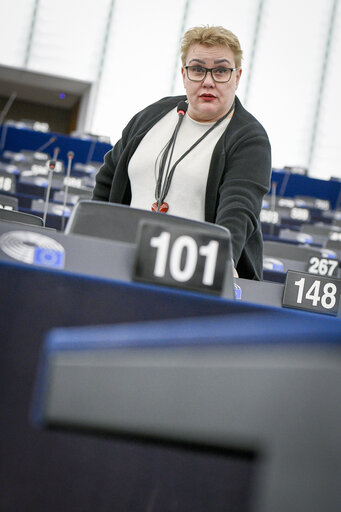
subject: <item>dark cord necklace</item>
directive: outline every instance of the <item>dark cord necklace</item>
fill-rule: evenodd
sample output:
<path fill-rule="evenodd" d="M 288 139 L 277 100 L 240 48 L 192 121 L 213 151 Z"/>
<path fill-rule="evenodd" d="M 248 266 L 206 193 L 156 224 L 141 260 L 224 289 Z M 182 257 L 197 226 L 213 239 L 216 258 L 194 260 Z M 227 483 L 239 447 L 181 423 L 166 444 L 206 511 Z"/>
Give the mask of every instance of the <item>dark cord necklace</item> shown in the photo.
<path fill-rule="evenodd" d="M 151 209 L 154 211 L 167 212 L 169 208 L 169 204 L 165 200 L 169 190 L 176 166 L 206 137 L 224 120 L 228 117 L 235 107 L 235 102 L 233 102 L 232 106 L 226 114 L 215 122 L 189 149 L 182 154 L 170 169 L 170 165 L 176 140 L 182 120 L 183 115 L 179 120 L 171 137 L 164 150 L 159 167 L 159 172 L 156 184 L 155 195 L 156 202 L 154 202 Z M 163 178 L 167 159 L 168 157 L 168 163 L 164 181 Z"/>

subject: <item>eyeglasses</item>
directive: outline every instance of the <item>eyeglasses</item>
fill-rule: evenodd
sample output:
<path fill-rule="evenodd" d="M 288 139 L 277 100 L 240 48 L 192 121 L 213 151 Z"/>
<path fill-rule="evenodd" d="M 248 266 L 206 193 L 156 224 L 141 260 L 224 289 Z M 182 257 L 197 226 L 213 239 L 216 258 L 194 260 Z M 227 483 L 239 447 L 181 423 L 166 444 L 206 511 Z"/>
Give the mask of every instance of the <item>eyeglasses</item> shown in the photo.
<path fill-rule="evenodd" d="M 205 79 L 208 72 L 211 73 L 212 79 L 216 82 L 221 83 L 225 83 L 230 81 L 232 74 L 232 72 L 238 69 L 238 67 L 232 68 L 221 67 L 211 68 L 206 68 L 202 66 L 194 65 L 196 66 L 185 66 L 187 76 L 189 80 L 199 82 Z"/>

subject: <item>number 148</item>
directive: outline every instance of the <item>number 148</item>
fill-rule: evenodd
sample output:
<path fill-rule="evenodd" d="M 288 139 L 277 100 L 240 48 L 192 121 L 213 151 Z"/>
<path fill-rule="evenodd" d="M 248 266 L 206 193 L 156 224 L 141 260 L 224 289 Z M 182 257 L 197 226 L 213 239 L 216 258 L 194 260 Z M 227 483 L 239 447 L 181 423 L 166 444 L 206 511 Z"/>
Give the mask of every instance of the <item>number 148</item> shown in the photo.
<path fill-rule="evenodd" d="M 321 306 L 326 309 L 331 309 L 335 306 L 336 300 L 336 296 L 337 288 L 334 283 L 326 283 L 323 288 L 322 296 L 320 296 L 320 291 L 321 283 L 319 280 L 315 280 L 308 290 L 305 292 L 304 298 L 312 301 L 312 305 L 316 307 L 321 300 Z M 302 303 L 304 291 L 305 282 L 305 278 L 303 277 L 294 283 L 298 288 L 297 301 L 298 305 Z"/>

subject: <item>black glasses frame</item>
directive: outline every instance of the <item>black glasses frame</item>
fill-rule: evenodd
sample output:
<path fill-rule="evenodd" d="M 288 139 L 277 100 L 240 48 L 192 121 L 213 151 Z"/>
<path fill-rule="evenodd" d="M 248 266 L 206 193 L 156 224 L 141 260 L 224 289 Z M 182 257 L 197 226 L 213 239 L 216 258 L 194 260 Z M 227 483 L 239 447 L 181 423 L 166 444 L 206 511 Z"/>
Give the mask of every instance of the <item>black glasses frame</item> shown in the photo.
<path fill-rule="evenodd" d="M 183 66 L 186 70 L 187 78 L 191 81 L 198 82 L 202 82 L 206 77 L 208 72 L 210 73 L 213 80 L 217 83 L 225 83 L 229 82 L 232 76 L 232 72 L 240 68 L 237 67 L 233 68 L 224 68 L 230 70 L 230 75 L 228 79 L 229 80 L 216 80 L 213 75 L 213 71 L 219 69 L 219 67 L 211 68 L 207 68 L 203 66 L 199 65 L 193 65 L 191 66 Z M 205 74 L 204 74 L 203 78 L 197 80 L 189 77 L 188 69 L 192 68 L 196 68 L 194 67 L 200 67 L 205 70 Z"/>

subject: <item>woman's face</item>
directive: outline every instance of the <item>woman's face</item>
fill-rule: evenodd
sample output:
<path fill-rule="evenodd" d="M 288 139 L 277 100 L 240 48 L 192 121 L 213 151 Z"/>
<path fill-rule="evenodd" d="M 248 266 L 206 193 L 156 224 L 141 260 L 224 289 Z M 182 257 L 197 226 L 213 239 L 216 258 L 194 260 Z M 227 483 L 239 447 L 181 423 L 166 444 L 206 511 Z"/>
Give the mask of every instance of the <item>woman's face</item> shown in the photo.
<path fill-rule="evenodd" d="M 211 73 L 207 73 L 205 79 L 200 82 L 190 81 L 187 76 L 186 69 L 182 68 L 181 70 L 189 104 L 188 113 L 191 118 L 197 121 L 204 122 L 214 122 L 228 112 L 234 100 L 236 90 L 238 85 L 242 70 L 238 69 L 232 72 L 232 75 L 229 81 L 224 83 L 218 83 L 213 80 Z M 186 59 L 186 66 L 198 65 L 207 68 L 214 68 L 219 67 L 234 68 L 235 64 L 234 55 L 231 49 L 221 46 L 210 47 L 203 45 L 193 45 L 189 50 Z"/>

